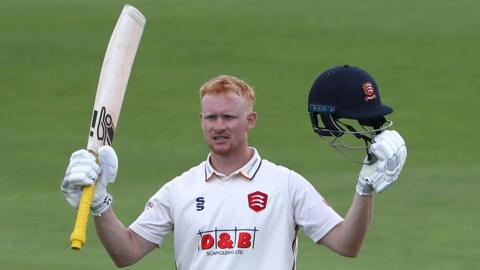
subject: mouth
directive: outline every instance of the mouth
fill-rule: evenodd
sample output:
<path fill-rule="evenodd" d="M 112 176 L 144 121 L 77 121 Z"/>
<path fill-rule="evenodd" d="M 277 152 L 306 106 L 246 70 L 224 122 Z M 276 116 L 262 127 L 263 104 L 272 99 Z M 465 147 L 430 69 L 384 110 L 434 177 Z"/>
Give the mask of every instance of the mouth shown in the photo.
<path fill-rule="evenodd" d="M 218 143 L 224 142 L 228 140 L 230 137 L 226 135 L 216 135 L 212 137 L 213 141 L 217 142 Z"/>

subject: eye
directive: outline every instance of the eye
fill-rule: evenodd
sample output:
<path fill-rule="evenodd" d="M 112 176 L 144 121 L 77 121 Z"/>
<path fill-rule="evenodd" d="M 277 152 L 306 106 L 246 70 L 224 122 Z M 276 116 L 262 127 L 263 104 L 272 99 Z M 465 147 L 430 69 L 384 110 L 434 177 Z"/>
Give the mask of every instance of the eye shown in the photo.
<path fill-rule="evenodd" d="M 227 114 L 222 117 L 225 118 L 227 120 L 231 120 L 236 119 L 236 116 L 235 115 L 231 115 Z"/>
<path fill-rule="evenodd" d="M 217 115 L 212 115 L 214 114 L 210 115 L 206 115 L 205 114 L 204 119 L 209 120 L 213 120 L 217 119 Z"/>

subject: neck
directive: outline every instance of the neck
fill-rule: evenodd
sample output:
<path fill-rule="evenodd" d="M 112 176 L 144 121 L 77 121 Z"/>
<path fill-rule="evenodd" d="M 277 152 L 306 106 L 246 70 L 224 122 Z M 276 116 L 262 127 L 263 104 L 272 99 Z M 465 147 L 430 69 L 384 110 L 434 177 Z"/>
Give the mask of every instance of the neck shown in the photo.
<path fill-rule="evenodd" d="M 224 155 L 218 154 L 211 152 L 211 156 L 210 161 L 213 167 L 219 172 L 225 175 L 229 175 L 243 166 L 252 158 L 254 154 L 254 150 L 247 147 L 245 147 L 241 152 L 233 154 L 228 155 Z"/>

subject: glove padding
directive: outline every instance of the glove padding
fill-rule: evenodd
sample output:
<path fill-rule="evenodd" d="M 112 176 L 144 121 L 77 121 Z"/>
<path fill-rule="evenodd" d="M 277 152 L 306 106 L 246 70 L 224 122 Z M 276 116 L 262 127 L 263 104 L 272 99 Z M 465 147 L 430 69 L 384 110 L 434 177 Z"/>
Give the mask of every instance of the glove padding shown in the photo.
<path fill-rule="evenodd" d="M 118 171 L 118 158 L 113 148 L 109 146 L 101 146 L 98 151 L 99 164 L 96 163 L 96 159 L 94 155 L 86 150 L 78 150 L 71 155 L 70 162 L 67 168 L 66 173 L 61 186 L 61 190 L 65 195 L 67 202 L 74 208 L 78 208 L 82 192 L 82 187 L 92 185 L 97 180 L 91 206 L 92 214 L 98 216 L 109 208 L 112 202 L 112 198 L 106 189 L 108 184 L 114 182 Z"/>
<path fill-rule="evenodd" d="M 380 193 L 384 191 L 396 181 L 405 163 L 407 155 L 407 151 L 405 143 L 399 133 L 393 130 L 386 130 L 374 138 L 374 142 L 370 147 L 370 151 L 379 159 L 374 163 L 370 165 L 363 165 L 357 182 L 356 191 L 361 195 L 371 195 L 374 191 Z"/>

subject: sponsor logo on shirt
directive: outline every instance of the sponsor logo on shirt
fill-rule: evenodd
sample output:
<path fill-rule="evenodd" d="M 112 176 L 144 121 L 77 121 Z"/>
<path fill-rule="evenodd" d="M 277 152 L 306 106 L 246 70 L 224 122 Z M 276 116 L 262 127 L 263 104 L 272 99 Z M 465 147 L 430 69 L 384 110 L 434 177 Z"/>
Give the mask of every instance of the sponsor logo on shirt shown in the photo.
<path fill-rule="evenodd" d="M 205 206 L 205 198 L 203 197 L 197 197 L 196 200 L 196 211 L 200 211 L 204 210 Z"/>
<path fill-rule="evenodd" d="M 145 206 L 145 210 L 148 210 L 154 208 L 154 205 L 152 201 L 148 201 Z"/>
<path fill-rule="evenodd" d="M 250 250 L 255 248 L 255 240 L 258 229 L 255 227 L 248 229 L 234 227 L 233 229 L 221 229 L 215 228 L 214 230 L 200 231 L 198 232 L 199 240 L 198 250 L 205 252 L 207 256 L 225 255 L 242 255 L 245 250 Z"/>

